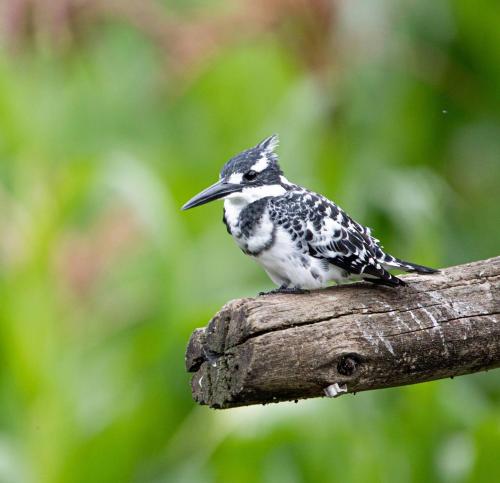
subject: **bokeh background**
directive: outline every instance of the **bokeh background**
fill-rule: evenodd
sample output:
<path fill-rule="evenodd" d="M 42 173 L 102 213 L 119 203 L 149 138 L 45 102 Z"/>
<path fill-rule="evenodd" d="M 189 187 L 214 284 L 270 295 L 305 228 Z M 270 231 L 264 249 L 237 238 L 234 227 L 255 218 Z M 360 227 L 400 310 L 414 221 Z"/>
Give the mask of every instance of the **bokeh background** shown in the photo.
<path fill-rule="evenodd" d="M 332 482 L 491 482 L 500 479 L 500 375 L 495 372 L 329 400 L 324 399 L 216 412 L 193 404 L 182 358 L 192 329 L 204 325 L 226 301 L 272 288 L 263 271 L 240 253 L 221 223 L 221 205 L 216 203 L 183 214 L 179 208 L 186 200 L 216 179 L 225 160 L 275 131 L 281 135 L 280 160 L 288 178 L 330 196 L 358 220 L 372 227 L 392 253 L 437 268 L 498 255 L 500 244 L 500 11 L 497 0 L 366 0 L 244 0 L 238 1 L 166 0 L 1 0 L 0 17 L 0 483 L 141 482 L 161 483 Z"/>

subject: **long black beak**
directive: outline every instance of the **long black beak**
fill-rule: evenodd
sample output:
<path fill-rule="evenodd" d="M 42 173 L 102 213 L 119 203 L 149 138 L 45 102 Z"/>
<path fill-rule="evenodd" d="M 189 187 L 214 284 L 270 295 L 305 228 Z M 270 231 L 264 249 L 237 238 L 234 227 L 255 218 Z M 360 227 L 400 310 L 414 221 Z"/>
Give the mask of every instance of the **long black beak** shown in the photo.
<path fill-rule="evenodd" d="M 242 189 L 242 185 L 228 183 L 223 180 L 221 180 L 209 187 L 204 190 L 192 198 L 186 203 L 182 206 L 182 210 L 186 210 L 194 207 L 202 205 L 211 201 L 219 199 L 231 193 L 239 191 Z"/>

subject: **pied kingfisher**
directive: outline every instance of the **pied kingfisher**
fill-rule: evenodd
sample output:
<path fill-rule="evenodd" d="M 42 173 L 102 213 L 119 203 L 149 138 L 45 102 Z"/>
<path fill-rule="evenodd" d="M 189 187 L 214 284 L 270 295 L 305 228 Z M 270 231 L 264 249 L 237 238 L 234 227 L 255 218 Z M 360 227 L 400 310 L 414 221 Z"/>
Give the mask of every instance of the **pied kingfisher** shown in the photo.
<path fill-rule="evenodd" d="M 272 292 L 297 292 L 324 287 L 331 281 L 342 281 L 359 279 L 390 286 L 406 285 L 402 280 L 389 273 L 388 269 L 398 269 L 409 272 L 432 273 L 437 270 L 401 260 L 384 252 L 378 240 L 371 235 L 371 230 L 356 222 L 334 203 L 323 196 L 292 183 L 285 178 L 279 164 L 275 150 L 279 142 L 277 135 L 272 135 L 255 146 L 231 158 L 222 168 L 219 181 L 192 198 L 181 209 L 186 210 L 217 199 L 224 199 L 224 223 L 242 251 L 261 264 L 273 282 L 280 287 Z"/>

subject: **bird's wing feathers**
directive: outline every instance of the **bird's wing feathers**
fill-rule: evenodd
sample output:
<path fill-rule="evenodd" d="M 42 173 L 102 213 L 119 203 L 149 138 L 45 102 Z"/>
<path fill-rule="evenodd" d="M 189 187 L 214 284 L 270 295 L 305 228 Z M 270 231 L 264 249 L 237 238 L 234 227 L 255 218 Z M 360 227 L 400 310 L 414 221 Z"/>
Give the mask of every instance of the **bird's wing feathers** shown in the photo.
<path fill-rule="evenodd" d="M 293 239 L 314 257 L 325 259 L 330 263 L 343 269 L 350 274 L 363 275 L 370 277 L 375 277 L 391 285 L 399 284 L 398 279 L 387 272 L 380 263 L 385 255 L 378 244 L 378 240 L 371 236 L 370 229 L 361 225 L 353 220 L 336 205 L 326 198 L 318 194 L 299 189 L 291 191 L 271 202 L 270 211 L 271 217 L 279 224 L 289 231 Z M 294 214 L 290 218 L 284 214 Z"/>

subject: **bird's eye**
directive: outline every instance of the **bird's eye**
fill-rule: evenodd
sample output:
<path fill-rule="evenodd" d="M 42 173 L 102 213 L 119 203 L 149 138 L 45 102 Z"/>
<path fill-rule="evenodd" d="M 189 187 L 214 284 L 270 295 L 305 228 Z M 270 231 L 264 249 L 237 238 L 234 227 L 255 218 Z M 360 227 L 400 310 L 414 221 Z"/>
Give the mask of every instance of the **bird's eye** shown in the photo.
<path fill-rule="evenodd" d="M 250 170 L 244 174 L 243 177 L 245 180 L 250 181 L 255 179 L 258 173 L 257 172 L 253 170 Z"/>

